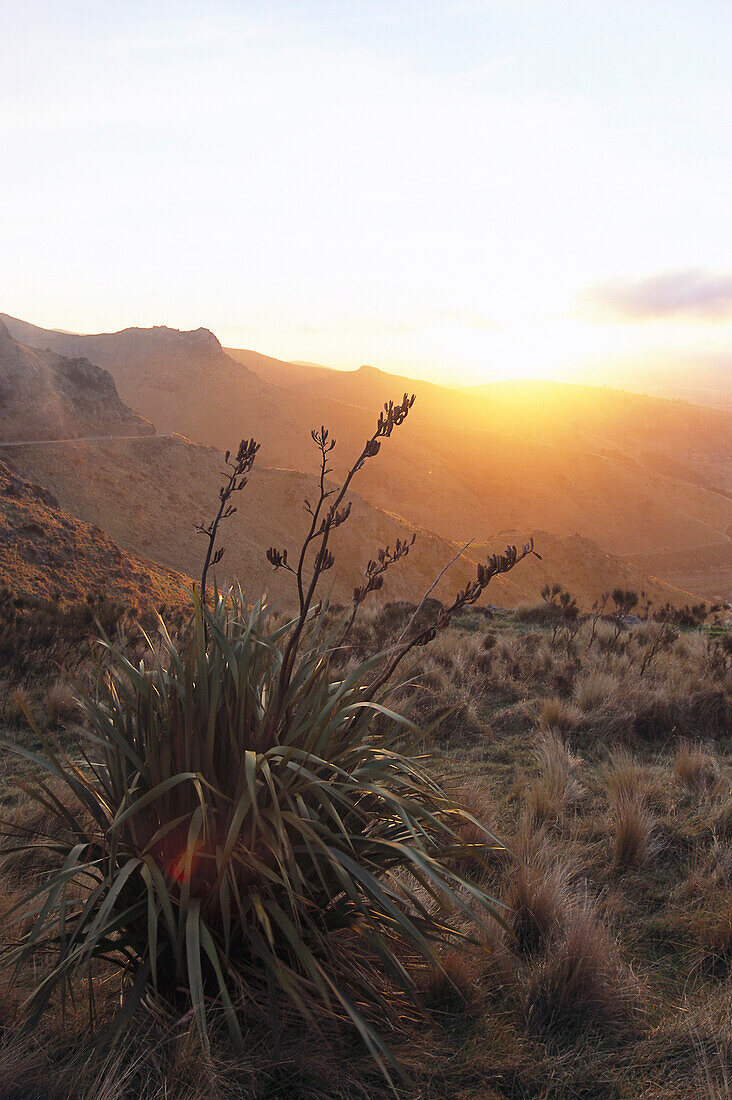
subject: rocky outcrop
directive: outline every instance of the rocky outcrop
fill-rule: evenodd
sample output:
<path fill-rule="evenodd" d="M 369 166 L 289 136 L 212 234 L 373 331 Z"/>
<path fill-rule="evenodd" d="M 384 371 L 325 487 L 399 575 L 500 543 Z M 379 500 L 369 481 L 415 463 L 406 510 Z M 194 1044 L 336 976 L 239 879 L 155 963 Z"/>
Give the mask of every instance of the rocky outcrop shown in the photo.
<path fill-rule="evenodd" d="M 69 358 L 52 351 L 23 345 L 12 337 L 6 325 L 0 320 L 0 441 L 64 439 L 103 435 L 146 435 L 154 433 L 154 427 L 148 420 L 132 411 L 119 397 L 112 374 L 83 357 Z"/>

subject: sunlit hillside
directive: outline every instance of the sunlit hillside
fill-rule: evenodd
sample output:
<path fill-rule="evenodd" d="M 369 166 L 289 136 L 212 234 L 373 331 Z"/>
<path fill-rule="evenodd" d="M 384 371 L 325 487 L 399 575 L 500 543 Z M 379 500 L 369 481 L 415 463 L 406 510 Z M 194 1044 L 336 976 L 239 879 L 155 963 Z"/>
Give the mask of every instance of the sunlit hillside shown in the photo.
<path fill-rule="evenodd" d="M 23 473 L 50 487 L 67 510 L 102 528 L 121 546 L 198 578 L 205 547 L 193 524 L 207 522 L 216 511 L 223 456 L 217 450 L 174 436 L 7 448 L 0 449 Z M 269 546 L 294 549 L 303 538 L 309 518 L 302 505 L 318 493 L 314 473 L 255 467 L 244 493 L 237 502 L 237 512 L 222 529 L 221 542 L 227 551 L 216 573 L 221 583 L 240 582 L 252 596 L 266 590 L 276 606 L 291 607 L 297 595 L 291 575 L 273 571 L 264 554 Z M 397 519 L 363 501 L 356 493 L 351 494 L 353 522 L 334 534 L 335 563 L 327 586 L 335 600 L 347 604 L 368 562 L 381 547 L 394 546 L 396 540 L 410 538 L 413 531 Z M 391 600 L 418 600 L 457 550 L 453 544 L 421 530 L 412 552 L 390 576 L 384 595 Z M 456 562 L 435 593 L 446 598 L 466 583 L 474 568 L 472 561 Z M 512 605 L 529 596 L 525 590 L 509 587 L 506 601 Z"/>
<path fill-rule="evenodd" d="M 37 599 L 52 599 L 63 602 L 83 599 L 92 592 L 150 612 L 164 605 L 171 607 L 186 603 L 189 579 L 156 561 L 146 560 L 123 550 L 101 529 L 65 511 L 46 487 L 20 477 L 0 460 L 0 586 L 14 594 Z"/>
<path fill-rule="evenodd" d="M 339 439 L 333 462 L 336 473 L 357 453 L 370 427 L 374 408 L 410 389 L 418 393 L 413 418 L 391 448 L 388 461 L 377 475 L 367 468 L 359 478 L 358 492 L 371 504 L 448 541 L 487 540 L 499 529 L 544 530 L 563 538 L 577 534 L 593 541 L 606 553 L 622 557 L 643 554 L 644 572 L 711 599 L 728 597 L 732 588 L 728 530 L 732 521 L 732 499 L 728 494 L 730 413 L 605 389 L 544 383 L 500 384 L 476 395 L 394 377 L 371 367 L 350 373 L 296 366 L 287 385 L 287 364 L 246 353 L 249 365 L 233 362 L 210 333 L 179 333 L 163 328 L 89 337 L 49 332 L 6 319 L 11 332 L 71 354 L 84 349 L 113 372 L 122 397 L 165 432 L 175 431 L 224 451 L 243 436 L 255 435 L 263 442 L 262 464 L 307 472 L 313 468 L 309 428 L 325 422 Z M 688 560 L 688 575 L 678 563 Z"/>
<path fill-rule="evenodd" d="M 0 449 L 20 471 L 52 489 L 65 509 L 104 530 L 121 546 L 195 577 L 200 567 L 203 544 L 193 525 L 210 517 L 220 482 L 221 455 L 214 449 L 194 444 L 179 436 L 25 446 Z M 314 495 L 317 479 L 311 474 L 260 467 L 255 469 L 235 515 L 221 532 L 226 554 L 217 572 L 221 582 L 239 580 L 251 593 L 266 589 L 274 602 L 287 608 L 296 597 L 291 577 L 271 570 L 263 551 L 270 546 L 292 547 L 302 537 L 308 520 L 302 503 Z M 561 578 L 588 609 L 601 593 L 619 585 L 645 592 L 656 605 L 693 603 L 694 593 L 661 582 L 620 559 L 603 553 L 595 543 L 577 536 L 562 539 L 541 531 L 531 532 L 542 555 L 521 573 L 496 579 L 492 600 L 507 608 L 535 601 L 544 584 Z M 353 495 L 353 525 L 334 536 L 335 565 L 329 579 L 334 599 L 347 604 L 367 562 L 379 549 L 411 536 L 415 529 Z M 446 564 L 457 554 L 460 547 L 419 528 L 415 544 L 408 558 L 388 576 L 383 595 L 386 600 L 419 600 Z M 524 537 L 519 531 L 501 531 L 484 544 L 472 543 L 450 568 L 433 593 L 439 598 L 451 597 L 471 577 L 475 563 Z M 157 506 L 151 512 L 147 502 L 154 497 Z"/>
<path fill-rule="evenodd" d="M 153 425 L 120 401 L 111 375 L 84 357 L 68 358 L 43 348 L 26 346 L 13 339 L 0 318 L 0 438 L 4 440 L 37 440 L 99 435 L 141 435 L 154 433 Z"/>

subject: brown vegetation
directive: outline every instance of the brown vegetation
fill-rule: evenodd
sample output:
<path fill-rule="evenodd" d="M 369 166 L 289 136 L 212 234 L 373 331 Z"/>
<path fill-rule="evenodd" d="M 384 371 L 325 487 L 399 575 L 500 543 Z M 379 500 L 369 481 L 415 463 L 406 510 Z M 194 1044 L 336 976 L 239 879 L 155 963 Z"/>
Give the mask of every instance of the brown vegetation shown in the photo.
<path fill-rule="evenodd" d="M 450 714 L 436 730 L 440 769 L 477 821 L 506 841 L 515 858 L 494 852 L 479 826 L 464 822 L 460 839 L 476 848 L 470 867 L 505 906 L 505 926 L 467 955 L 448 951 L 418 982 L 432 1023 L 394 1034 L 394 1048 L 424 1096 L 461 1095 L 475 1100 L 574 1095 L 706 1100 L 724 1096 L 731 1070 L 725 1007 L 729 1000 L 732 807 L 729 729 L 718 716 L 731 703 L 728 673 L 707 660 L 707 635 L 694 629 L 640 672 L 646 640 L 632 625 L 609 650 L 587 645 L 592 624 L 584 624 L 568 654 L 550 648 L 551 627 L 527 625 L 505 612 L 488 617 L 466 608 L 432 648 L 413 650 L 404 660 L 408 679 L 415 674 L 430 687 L 402 695 L 415 715 L 439 717 L 457 698 L 473 708 L 470 722 Z M 45 1024 L 43 1047 L 6 1037 L 3 1071 L 9 1097 L 24 1086 L 75 1098 L 189 1096 L 195 1087 L 205 1095 L 228 1097 L 382 1095 L 382 1086 L 359 1052 L 334 1029 L 313 1046 L 293 1022 L 275 1053 L 255 1024 L 251 1033 L 253 1060 L 234 1058 L 216 1041 L 209 1057 L 198 1056 L 190 1032 L 174 1030 L 152 1010 L 133 1025 L 135 1038 L 104 1061 L 86 1044 L 83 1015 L 69 1016 L 64 1029 Z M 387 613 L 373 605 L 360 619 L 358 645 L 369 646 L 367 635 L 403 629 L 411 614 L 404 608 Z M 8 899 L 14 897 L 29 865 L 14 861 L 3 872 Z M 12 814 L 32 830 L 45 828 L 22 805 L 5 802 Z M 13 1074 L 10 1054 L 16 1043 L 19 1074 Z M 647 716 L 651 700 L 661 710 L 652 723 Z M 558 677 L 566 678 L 563 698 L 555 694 Z"/>
<path fill-rule="evenodd" d="M 369 605 L 365 599 L 412 561 L 411 542 L 401 535 L 379 554 L 375 547 L 329 654 L 314 662 L 312 683 L 330 661 L 338 684 L 354 676 L 370 653 L 390 646 L 356 701 L 360 708 L 399 669 L 388 703 L 428 732 L 429 774 L 465 806 L 444 855 L 448 874 L 468 875 L 502 922 L 477 929 L 471 909 L 480 893 L 449 895 L 443 883 L 405 874 L 393 896 L 400 905 L 411 889 L 424 909 L 424 926 L 469 937 L 470 949 L 458 952 L 440 934 L 433 958 L 396 941 L 389 971 L 363 947 L 344 958 L 362 1007 L 383 990 L 389 1008 L 377 1022 L 414 1083 L 400 1088 L 404 1096 L 555 1100 L 563 1097 L 709 1100 L 725 1094 L 732 1062 L 728 1016 L 732 954 L 732 773 L 729 760 L 732 701 L 729 636 L 723 625 L 628 619 L 640 602 L 621 586 L 586 619 L 569 591 L 550 584 L 541 603 L 512 612 L 476 606 L 485 587 L 531 557 L 531 545 L 491 557 L 476 569 L 462 558 L 452 596 Z M 0 1096 L 82 1100 L 383 1096 L 388 1089 L 339 1012 L 323 1014 L 316 1034 L 292 1012 L 284 1012 L 275 1043 L 256 997 L 236 1001 L 246 1034 L 246 1050 L 233 1055 L 215 1011 L 211 1011 L 210 1048 L 202 1052 L 192 1020 L 171 1010 L 184 1002 L 151 992 L 139 1005 L 120 1044 L 104 1054 L 95 1040 L 117 1011 L 124 980 L 109 964 L 112 944 L 103 943 L 93 979 L 82 976 L 74 1002 L 54 996 L 30 1040 L 15 1029 L 22 1003 L 39 980 L 29 963 L 0 988 Z M 7 589 L 0 599 L 0 643 L 5 663 L 0 718 L 8 743 L 36 750 L 25 716 L 36 713 L 44 736 L 50 727 L 81 776 L 91 773 L 75 742 L 77 714 L 68 682 L 88 677 L 97 618 L 111 637 L 125 627 L 132 669 L 145 648 L 127 604 L 141 593 L 127 574 L 118 599 L 34 599 Z M 293 717 L 285 697 L 296 676 L 298 640 L 315 614 L 315 582 L 348 555 L 339 539 L 358 518 L 327 478 L 328 437 L 323 429 L 313 437 L 322 455 L 322 476 L 309 500 L 303 556 L 288 554 L 288 529 L 279 530 L 267 556 L 276 576 L 292 585 L 298 614 L 275 662 L 282 694 L 266 712 L 259 693 L 238 728 L 261 737 L 251 755 L 257 769 Z M 5 759 L 2 809 L 5 853 L 0 874 L 5 949 L 9 912 L 37 876 L 49 871 L 48 852 L 22 846 L 29 839 L 57 842 L 53 821 L 69 811 L 52 782 L 45 807 L 33 807 L 21 790 L 36 773 L 37 761 Z M 355 812 L 366 815 L 384 792 L 367 777 L 389 773 L 379 746 L 389 721 L 384 711 L 375 716 Z M 339 823 L 294 799 L 267 832 L 267 844 L 286 817 L 305 821 L 306 848 Z M 379 891 L 341 933 L 344 943 L 373 939 Z M 388 407 L 353 469 L 375 455 L 380 438 L 409 411 L 404 404 Z M 48 510 L 51 523 L 67 520 L 45 493 L 14 478 L 20 499 Z M 395 800 L 386 825 L 405 841 L 415 790 L 402 806 Z M 205 788 L 223 796 L 224 814 L 243 796 L 226 772 Z M 222 647 L 211 694 L 219 703 L 234 652 Z M 293 850 L 282 845 L 263 878 L 269 883 L 291 863 Z M 176 730 L 191 719 L 175 690 L 168 699 Z M 219 523 L 204 526 L 211 564 L 217 559 Z M 231 493 L 238 488 L 251 445 L 234 458 Z M 126 946 L 137 951 L 149 921 L 146 909 Z M 221 704 L 228 721 L 247 682 Z M 303 912 L 303 925 L 329 911 L 328 903 Z M 80 541 L 73 564 L 77 575 L 86 568 Z M 418 1004 L 404 995 L 404 980 L 417 986 Z M 166 614 L 183 653 L 180 622 Z M 176 660 L 162 645 L 148 659 Z M 335 628 L 336 613 L 324 612 L 323 629 Z M 328 714 L 339 734 L 354 727 Z M 231 505 L 224 484 L 219 521 Z M 138 715 L 156 713 L 147 695 Z M 229 547 L 236 539 L 234 520 L 224 536 Z M 97 838 L 106 859 L 109 831 Z M 387 938 L 394 913 L 384 906 Z M 337 960 L 336 939 L 322 941 Z M 31 932 L 27 921 L 12 936 Z"/>
<path fill-rule="evenodd" d="M 51 492 L 16 475 L 4 462 L 0 461 L 0 584 L 30 599 L 60 601 L 83 599 L 90 590 L 103 591 L 106 599 L 124 599 L 126 603 L 146 608 L 162 604 L 181 605 L 191 584 L 184 575 L 120 549 L 103 531 L 64 512 Z"/>

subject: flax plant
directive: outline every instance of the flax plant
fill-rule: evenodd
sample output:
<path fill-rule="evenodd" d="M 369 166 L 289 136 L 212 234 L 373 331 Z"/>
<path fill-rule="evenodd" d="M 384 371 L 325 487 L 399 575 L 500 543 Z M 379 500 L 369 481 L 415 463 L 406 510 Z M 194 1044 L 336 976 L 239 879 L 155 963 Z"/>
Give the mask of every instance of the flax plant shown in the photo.
<path fill-rule="evenodd" d="M 196 591 L 189 626 L 174 638 L 160 620 L 160 639 L 146 637 L 147 651 L 138 661 L 124 643 L 103 642 L 107 665 L 92 697 L 82 701 L 90 737 L 74 757 L 37 729 L 42 752 L 8 745 L 33 764 L 37 780 L 25 786 L 55 823 L 45 836 L 14 836 L 15 847 L 42 849 L 48 867 L 6 919 L 19 922 L 14 942 L 6 936 L 5 962 L 20 966 L 50 959 L 25 1008 L 32 1022 L 103 961 L 122 968 L 124 994 L 111 1031 L 118 1037 L 150 991 L 174 1012 L 193 1011 L 204 1047 L 208 1048 L 213 1024 L 224 1020 L 235 1048 L 244 1050 L 250 1015 L 264 1012 L 276 1031 L 290 1010 L 316 1025 L 328 1019 L 351 1022 L 386 1076 L 400 1071 L 378 1025 L 397 1020 L 408 1000 L 416 1004 L 415 973 L 420 961 L 439 966 L 440 947 L 475 939 L 468 930 L 500 916 L 500 904 L 461 871 L 502 845 L 477 819 L 447 796 L 421 760 L 403 748 L 418 731 L 388 705 L 397 666 L 411 646 L 426 643 L 464 606 L 474 602 L 494 575 L 510 570 L 532 547 L 493 557 L 434 623 L 344 673 L 333 658 L 342 644 L 344 624 L 312 601 L 319 577 L 332 563 L 329 533 L 349 517 L 343 498 L 352 477 L 407 415 L 414 398 L 386 406 L 375 431 L 338 492 L 326 487 L 326 457 L 333 445 L 324 429 L 313 436 L 322 454 L 321 493 L 295 574 L 300 612 L 288 623 L 272 617 L 263 598 L 250 605 L 239 587 L 215 594 L 211 605 Z M 203 530 L 209 537 L 206 565 L 216 561 L 217 520 Z M 372 561 L 353 601 L 357 609 L 379 566 Z M 239 450 L 248 471 L 257 448 L 251 440 Z M 288 567 L 285 551 L 267 552 L 274 567 Z M 310 580 L 305 575 L 308 544 L 316 547 Z M 230 507 L 224 486 L 218 518 L 225 518 Z M 229 481 L 238 489 L 242 470 L 235 464 Z M 406 553 L 401 546 L 379 562 L 395 561 Z"/>
<path fill-rule="evenodd" d="M 151 643 L 147 658 L 136 665 L 124 649 L 105 642 L 111 671 L 85 709 L 95 736 L 83 762 L 75 762 L 40 733 L 44 754 L 15 748 L 47 774 L 31 789 L 56 820 L 55 836 L 27 841 L 56 855 L 58 869 L 38 884 L 18 913 L 31 925 L 7 959 L 20 964 L 49 951 L 54 960 L 29 1002 L 30 1019 L 38 1018 L 57 991 L 65 993 L 96 959 L 113 959 L 124 969 L 128 981 L 116 1029 L 122 1029 L 150 984 L 169 1000 L 182 988 L 195 1013 L 204 1043 L 208 1043 L 210 1007 L 218 999 L 235 1046 L 242 1049 L 247 1005 L 276 1011 L 287 1000 L 309 1020 L 324 1012 L 351 1019 L 383 1070 L 392 1059 L 371 1021 L 388 1008 L 363 963 L 368 958 L 381 965 L 392 989 L 408 995 L 413 983 L 402 959 L 415 954 L 435 962 L 435 944 L 466 936 L 440 916 L 437 899 L 446 897 L 467 914 L 498 915 L 496 901 L 452 867 L 466 850 L 455 829 L 472 816 L 452 803 L 420 763 L 393 748 L 411 725 L 379 699 L 364 700 L 374 658 L 339 680 L 331 675 L 328 657 L 333 644 L 321 616 L 313 622 L 283 703 L 286 716 L 273 743 L 270 732 L 288 626 L 275 627 L 262 601 L 249 609 L 239 589 L 219 597 L 210 611 L 196 598 L 193 629 L 180 646 L 162 628 L 163 655 Z M 486 831 L 486 846 L 501 845 Z"/>

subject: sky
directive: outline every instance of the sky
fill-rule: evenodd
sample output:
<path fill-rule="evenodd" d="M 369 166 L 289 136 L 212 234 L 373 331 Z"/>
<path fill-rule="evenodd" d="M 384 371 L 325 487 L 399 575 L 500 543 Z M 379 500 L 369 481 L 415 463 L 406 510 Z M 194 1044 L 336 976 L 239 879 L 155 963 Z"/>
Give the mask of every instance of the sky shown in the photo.
<path fill-rule="evenodd" d="M 87 332 L 156 324 L 213 330 L 225 345 L 352 370 L 364 362 L 407 375 L 468 384 L 519 376 L 622 382 L 641 373 L 731 379 L 732 191 L 732 4 L 727 0 L 414 0 L 323 0 L 100 2 L 0 0 L 0 310 L 47 327 Z"/>

